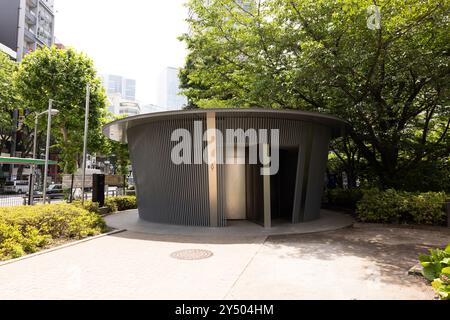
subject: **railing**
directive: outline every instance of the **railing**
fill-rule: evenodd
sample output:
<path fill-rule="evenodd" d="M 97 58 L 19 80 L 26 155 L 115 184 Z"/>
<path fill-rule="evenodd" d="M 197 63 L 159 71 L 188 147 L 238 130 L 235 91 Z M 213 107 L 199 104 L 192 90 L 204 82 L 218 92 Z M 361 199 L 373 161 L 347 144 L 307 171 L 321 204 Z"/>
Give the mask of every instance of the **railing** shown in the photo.
<path fill-rule="evenodd" d="M 30 205 L 30 197 L 28 193 L 28 185 L 21 185 L 14 188 L 8 187 L 0 187 L 0 207 L 8 207 Z M 48 204 L 69 202 L 69 194 L 68 189 L 63 192 L 59 190 L 55 190 L 55 193 L 47 193 L 46 198 L 46 203 Z M 105 198 L 127 195 L 129 191 L 125 191 L 123 187 L 109 187 L 105 192 Z M 36 192 L 32 200 L 32 204 L 39 204 L 43 202 L 42 193 L 40 192 Z M 81 189 L 79 188 L 74 190 L 73 200 L 81 200 Z M 88 189 L 84 194 L 86 200 L 92 199 L 92 190 Z"/>
<path fill-rule="evenodd" d="M 25 15 L 26 17 L 26 21 L 28 24 L 35 25 L 37 21 L 37 19 L 35 15 L 32 11 L 28 10 L 27 10 Z"/>
<path fill-rule="evenodd" d="M 28 6 L 32 8 L 36 8 L 38 3 L 38 0 L 28 0 L 26 1 Z"/>
<path fill-rule="evenodd" d="M 18 206 L 23 205 L 23 195 L 18 194 L 2 193 L 4 192 L 0 193 L 0 207 L 7 207 Z"/>

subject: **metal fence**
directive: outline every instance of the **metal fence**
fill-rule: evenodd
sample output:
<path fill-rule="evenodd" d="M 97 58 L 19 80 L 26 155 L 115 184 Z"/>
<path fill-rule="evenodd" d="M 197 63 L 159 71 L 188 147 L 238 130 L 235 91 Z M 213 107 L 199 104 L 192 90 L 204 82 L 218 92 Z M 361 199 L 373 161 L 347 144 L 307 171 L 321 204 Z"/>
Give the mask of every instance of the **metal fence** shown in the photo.
<path fill-rule="evenodd" d="M 0 207 L 5 207 L 18 206 L 23 205 L 26 197 L 22 196 L 23 195 L 9 194 L 0 194 Z"/>
<path fill-rule="evenodd" d="M 29 205 L 29 198 L 28 191 L 19 192 L 15 191 L 5 191 L 4 189 L 0 189 L 0 207 L 11 207 L 16 206 Z M 68 190 L 63 194 L 51 194 L 47 195 L 46 203 L 64 203 L 68 202 Z M 123 188 L 109 188 L 109 190 L 105 190 L 105 198 L 112 197 L 121 196 L 125 194 Z M 43 201 L 42 195 L 38 194 L 34 196 L 33 203 L 35 204 L 42 203 Z M 87 200 L 92 199 L 92 193 L 92 191 L 85 192 L 85 199 Z M 82 194 L 75 192 L 73 200 L 80 200 Z"/>
<path fill-rule="evenodd" d="M 33 195 L 33 199 L 30 199 L 29 191 L 30 189 L 30 175 L 32 171 L 30 165 L 4 165 L 0 164 L 0 207 L 9 207 L 43 203 L 42 191 L 43 189 L 43 178 L 40 167 L 36 167 L 36 175 Z M 58 174 L 56 167 L 49 171 L 47 183 L 46 203 L 63 203 L 71 200 L 80 200 L 82 195 L 81 179 L 78 175 L 74 175 L 73 181 L 70 180 L 70 176 Z M 126 194 L 123 185 L 123 180 L 121 176 L 106 176 L 106 180 L 108 187 L 105 191 L 105 198 L 118 196 Z M 85 199 L 92 199 L 92 192 L 93 188 L 92 181 L 92 174 L 87 176 L 85 187 Z M 72 197 L 70 197 L 70 187 L 72 187 Z"/>

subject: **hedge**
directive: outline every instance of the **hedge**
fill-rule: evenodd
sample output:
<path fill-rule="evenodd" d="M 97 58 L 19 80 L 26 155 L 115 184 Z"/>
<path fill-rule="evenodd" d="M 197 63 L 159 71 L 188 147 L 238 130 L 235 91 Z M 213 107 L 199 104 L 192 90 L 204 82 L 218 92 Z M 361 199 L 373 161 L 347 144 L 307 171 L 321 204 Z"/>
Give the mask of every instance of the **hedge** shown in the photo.
<path fill-rule="evenodd" d="M 446 194 L 442 192 L 413 193 L 409 192 L 398 191 L 391 189 L 385 191 L 381 191 L 377 189 L 364 190 L 363 198 L 358 202 L 356 212 L 360 220 L 364 222 L 387 223 L 406 223 L 430 225 L 443 225 L 446 220 L 446 214 L 444 210 L 444 204 L 446 200 Z"/>
<path fill-rule="evenodd" d="M 117 211 L 121 211 L 133 209 L 137 209 L 137 201 L 135 196 L 119 196 L 115 197 L 109 197 L 105 199 L 105 205 L 107 213 L 113 213 Z M 86 200 L 84 203 L 83 208 L 91 212 L 100 213 L 99 204 L 90 200 Z M 73 203 L 77 206 L 81 207 L 81 201 L 77 201 Z"/>
<path fill-rule="evenodd" d="M 117 210 L 120 211 L 128 210 L 137 208 L 137 201 L 136 196 L 120 196 L 116 197 L 112 197 L 107 200 L 112 200 L 117 206 Z"/>
<path fill-rule="evenodd" d="M 73 205 L 65 204 L 24 206 L 0 208 L 0 260 L 5 260 L 22 256 L 26 254 L 33 253 L 43 248 L 52 243 L 52 241 L 60 239 L 80 239 L 85 237 L 99 234 L 103 232 L 106 226 L 102 218 L 96 214 L 87 210 Z"/>

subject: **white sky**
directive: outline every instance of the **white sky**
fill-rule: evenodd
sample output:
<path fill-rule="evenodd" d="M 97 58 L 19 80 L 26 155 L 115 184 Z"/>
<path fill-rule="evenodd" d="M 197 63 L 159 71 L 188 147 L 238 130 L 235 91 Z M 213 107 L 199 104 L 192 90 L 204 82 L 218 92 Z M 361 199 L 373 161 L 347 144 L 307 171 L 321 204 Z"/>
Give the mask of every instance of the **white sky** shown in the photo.
<path fill-rule="evenodd" d="M 137 99 L 145 103 L 158 103 L 158 84 L 162 71 L 169 66 L 182 68 L 186 54 L 185 45 L 176 38 L 187 31 L 187 9 L 183 5 L 187 0 L 55 0 L 56 21 L 55 26 L 55 36 L 63 44 L 84 52 L 92 58 L 99 73 L 116 74 L 137 80 Z"/>

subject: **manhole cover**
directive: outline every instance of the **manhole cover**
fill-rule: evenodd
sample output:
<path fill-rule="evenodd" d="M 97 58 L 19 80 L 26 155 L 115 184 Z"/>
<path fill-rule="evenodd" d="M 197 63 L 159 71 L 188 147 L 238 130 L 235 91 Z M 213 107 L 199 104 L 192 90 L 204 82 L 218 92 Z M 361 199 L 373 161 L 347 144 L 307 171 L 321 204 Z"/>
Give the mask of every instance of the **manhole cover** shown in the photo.
<path fill-rule="evenodd" d="M 189 249 L 185 250 L 182 250 L 171 253 L 171 257 L 175 259 L 184 260 L 198 260 L 210 258 L 213 254 L 212 252 L 208 250 L 196 249 Z"/>

